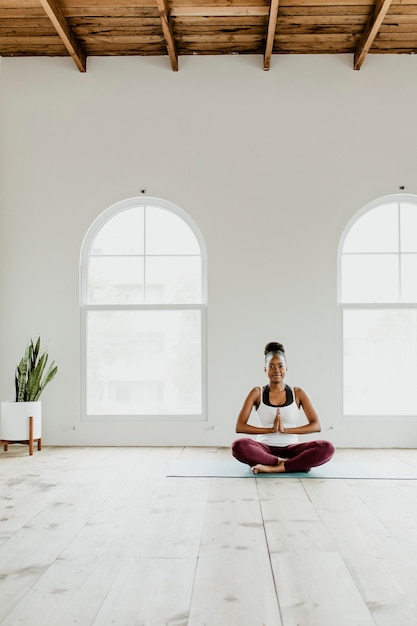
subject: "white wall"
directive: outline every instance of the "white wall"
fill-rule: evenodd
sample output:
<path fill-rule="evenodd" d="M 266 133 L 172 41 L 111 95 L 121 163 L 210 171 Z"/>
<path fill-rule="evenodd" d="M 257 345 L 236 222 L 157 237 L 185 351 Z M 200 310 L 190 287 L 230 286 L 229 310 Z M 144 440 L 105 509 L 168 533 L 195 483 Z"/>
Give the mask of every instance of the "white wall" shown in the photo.
<path fill-rule="evenodd" d="M 262 58 L 241 56 L 180 58 L 180 72 L 172 73 L 168 58 L 89 58 L 87 74 L 80 74 L 70 59 L 2 59 L 0 79 L 1 108 L 0 271 L 1 354 L 0 399 L 13 399 L 13 371 L 29 337 L 39 335 L 59 366 L 59 374 L 43 395 L 44 444 L 228 445 L 233 438 L 236 415 L 249 388 L 264 381 L 262 350 L 265 341 L 278 340 L 286 344 L 289 366 L 288 380 L 303 387 L 311 396 L 322 418 L 323 434 L 340 446 L 417 446 L 417 423 L 344 422 L 341 418 L 340 368 L 341 364 L 340 313 L 336 301 L 336 253 L 340 235 L 351 216 L 371 199 L 397 192 L 401 184 L 407 193 L 417 193 L 416 56 L 368 56 L 360 72 L 353 71 L 351 56 L 274 56 L 270 72 L 262 71 Z M 208 423 L 80 421 L 80 354 L 79 255 L 83 238 L 92 221 L 111 204 L 139 194 L 141 187 L 150 195 L 176 203 L 193 217 L 206 237 L 209 258 Z"/>

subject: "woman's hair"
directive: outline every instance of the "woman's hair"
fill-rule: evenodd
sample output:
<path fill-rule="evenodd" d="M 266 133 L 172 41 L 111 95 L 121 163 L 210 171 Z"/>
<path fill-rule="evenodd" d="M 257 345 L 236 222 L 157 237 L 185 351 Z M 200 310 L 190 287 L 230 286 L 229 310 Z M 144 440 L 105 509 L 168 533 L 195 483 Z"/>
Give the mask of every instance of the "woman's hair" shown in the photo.
<path fill-rule="evenodd" d="M 274 356 L 278 356 L 283 357 L 286 361 L 285 353 L 285 349 L 282 343 L 276 342 L 268 342 L 265 346 L 264 351 L 265 359 L 265 363 Z"/>

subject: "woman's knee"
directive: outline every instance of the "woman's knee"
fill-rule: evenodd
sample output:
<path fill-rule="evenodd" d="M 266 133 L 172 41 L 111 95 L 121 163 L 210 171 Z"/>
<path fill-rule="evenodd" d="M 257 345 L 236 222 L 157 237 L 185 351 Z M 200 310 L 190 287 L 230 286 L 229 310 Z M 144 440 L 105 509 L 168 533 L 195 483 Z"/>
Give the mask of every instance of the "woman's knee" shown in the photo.
<path fill-rule="evenodd" d="M 335 452 L 335 448 L 333 444 L 329 441 L 325 440 L 321 440 L 317 442 L 319 445 L 322 452 L 323 456 L 327 461 L 331 459 L 333 456 Z"/>
<path fill-rule="evenodd" d="M 232 442 L 231 446 L 231 450 L 232 454 L 235 458 L 239 460 L 242 456 L 245 456 L 244 453 L 247 443 L 248 440 L 244 438 L 240 438 Z"/>

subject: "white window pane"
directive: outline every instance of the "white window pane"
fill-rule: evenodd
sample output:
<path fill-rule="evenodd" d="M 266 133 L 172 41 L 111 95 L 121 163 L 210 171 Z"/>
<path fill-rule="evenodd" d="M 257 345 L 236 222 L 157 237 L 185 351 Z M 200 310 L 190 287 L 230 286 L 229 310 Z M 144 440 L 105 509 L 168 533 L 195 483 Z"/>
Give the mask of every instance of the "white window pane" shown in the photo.
<path fill-rule="evenodd" d="M 417 302 L 417 254 L 405 254 L 401 256 L 401 277 L 402 281 L 401 286 L 401 301 L 407 303 L 405 302 L 413 303 Z"/>
<path fill-rule="evenodd" d="M 169 254 L 200 254 L 200 247 L 197 239 L 192 230 L 182 218 L 171 212 L 163 209 L 152 207 L 146 207 L 146 254 L 150 255 Z"/>
<path fill-rule="evenodd" d="M 109 219 L 99 231 L 93 242 L 91 250 L 91 255 L 143 254 L 144 250 L 144 232 L 143 207 L 135 207 L 121 212 Z"/>
<path fill-rule="evenodd" d="M 89 311 L 87 321 L 87 415 L 202 415 L 201 365 L 201 314 L 200 310 L 184 311 Z"/>
<path fill-rule="evenodd" d="M 368 211 L 357 220 L 350 230 L 345 240 L 342 252 L 394 252 L 398 251 L 399 238 L 398 225 L 398 206 L 395 202 L 390 204 L 382 205 Z"/>
<path fill-rule="evenodd" d="M 389 415 L 393 416 L 404 415 L 417 415 L 417 395 L 415 391 L 417 376 L 417 311 L 409 309 L 371 309 L 366 310 L 345 310 L 343 315 L 344 353 L 344 415 Z"/>
<path fill-rule="evenodd" d="M 138 304 L 143 303 L 143 284 L 144 262 L 143 257 L 104 257 L 90 257 L 89 280 L 89 303 L 94 304 Z"/>
<path fill-rule="evenodd" d="M 417 205 L 413 204 L 401 203 L 401 248 L 402 252 L 417 252 Z"/>
<path fill-rule="evenodd" d="M 145 303 L 150 304 L 172 303 L 174 304 L 195 303 L 201 303 L 202 298 L 201 291 L 201 261 L 200 257 L 179 257 L 147 257 L 146 264 L 146 276 Z"/>
<path fill-rule="evenodd" d="M 374 254 L 354 254 L 350 255 L 342 255 L 342 302 L 361 302 L 365 303 L 382 302 L 396 302 L 399 297 L 399 279 L 398 256 L 394 254 L 390 255 Z"/>

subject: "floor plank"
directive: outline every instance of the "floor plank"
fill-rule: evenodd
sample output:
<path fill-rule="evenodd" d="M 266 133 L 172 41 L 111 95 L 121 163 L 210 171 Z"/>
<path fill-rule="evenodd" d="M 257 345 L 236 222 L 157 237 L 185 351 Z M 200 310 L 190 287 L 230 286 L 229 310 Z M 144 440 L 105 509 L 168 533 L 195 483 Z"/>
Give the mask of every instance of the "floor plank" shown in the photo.
<path fill-rule="evenodd" d="M 268 544 L 283 621 L 286 626 L 296 626 L 307 623 L 311 626 L 332 626 L 339 623 L 342 614 L 344 626 L 373 626 L 374 623 L 367 607 L 332 537 L 319 515 L 311 499 L 306 497 L 304 481 L 277 478 L 273 480 L 259 480 L 258 485 Z"/>
<path fill-rule="evenodd" d="M 353 580 L 370 611 L 375 623 L 380 626 L 392 626 L 392 624 L 410 624 L 415 622 L 417 614 L 412 590 L 417 584 L 415 563 L 377 513 L 376 506 L 370 506 L 359 494 L 364 492 L 381 490 L 389 507 L 393 504 L 389 495 L 393 493 L 400 481 L 352 481 L 333 484 L 329 481 L 321 485 L 312 485 L 312 481 L 303 481 L 307 492 L 336 546 Z"/>
<path fill-rule="evenodd" d="M 236 624 L 242 626 L 281 625 L 280 615 L 258 499 L 255 480 L 225 479 L 220 478 L 212 480 L 196 574 L 189 622 L 189 626 L 221 626 Z"/>

